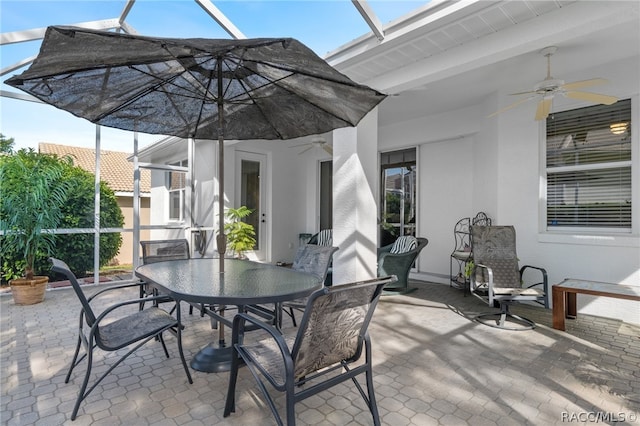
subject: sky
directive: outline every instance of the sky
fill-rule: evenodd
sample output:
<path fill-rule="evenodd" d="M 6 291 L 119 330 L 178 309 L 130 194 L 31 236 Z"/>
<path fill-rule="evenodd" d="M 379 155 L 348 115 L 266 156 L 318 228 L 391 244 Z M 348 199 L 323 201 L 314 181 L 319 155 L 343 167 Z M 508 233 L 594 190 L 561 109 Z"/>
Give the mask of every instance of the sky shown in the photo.
<path fill-rule="evenodd" d="M 247 37 L 293 37 L 304 43 L 322 57 L 341 46 L 371 31 L 350 0 L 259 0 L 212 0 L 216 7 Z M 39 142 L 88 147 L 95 147 L 96 125 L 49 105 L 0 97 L 0 133 L 7 138 L 14 138 L 16 149 L 27 147 L 37 148 Z M 127 0 L 80 0 L 70 1 L 0 0 L 0 32 L 4 33 L 45 27 L 49 25 L 70 25 L 83 22 L 119 18 Z M 137 0 L 125 21 L 141 35 L 169 37 L 231 38 L 194 0 Z M 384 25 L 409 12 L 425 5 L 427 1 L 369 0 L 369 4 Z M 0 69 L 4 70 L 16 63 L 38 53 L 40 41 L 0 45 Z M 101 149 L 133 152 L 133 133 L 102 127 L 100 131 Z M 0 90 L 16 93 L 20 91 L 4 84 L 5 80 L 26 70 L 27 66 L 0 76 Z M 139 149 L 160 139 L 158 135 L 138 134 Z"/>

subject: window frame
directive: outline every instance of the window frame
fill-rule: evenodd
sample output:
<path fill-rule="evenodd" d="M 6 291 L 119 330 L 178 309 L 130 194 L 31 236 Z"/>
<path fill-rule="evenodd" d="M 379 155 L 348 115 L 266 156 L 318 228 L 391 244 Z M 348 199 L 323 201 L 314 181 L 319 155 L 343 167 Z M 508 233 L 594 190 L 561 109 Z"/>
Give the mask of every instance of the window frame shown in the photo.
<path fill-rule="evenodd" d="M 185 221 L 186 181 L 186 171 L 167 171 L 165 174 L 165 187 L 167 191 L 167 222 L 181 223 Z M 172 182 L 172 173 L 184 173 L 183 183 L 184 183 L 182 187 L 174 189 L 171 188 Z M 172 217 L 172 201 L 173 203 L 172 195 L 178 193 L 179 211 L 179 217 Z M 188 167 L 188 159 L 184 159 L 169 163 L 167 165 L 178 167 Z"/>
<path fill-rule="evenodd" d="M 547 225 L 547 124 L 546 120 L 540 120 L 539 125 L 539 226 L 538 241 L 545 243 L 559 243 L 630 247 L 640 247 L 640 183 L 640 141 L 638 128 L 633 129 L 640 124 L 637 120 L 638 114 L 638 95 L 625 98 L 631 100 L 631 160 L 616 162 L 620 167 L 631 167 L 631 228 L 567 226 L 555 226 L 551 227 Z M 572 106 L 562 111 L 568 111 L 590 106 L 582 104 Z M 611 162 L 603 162 L 597 168 L 605 168 L 613 166 Z M 592 165 L 584 165 L 584 169 L 595 167 Z M 556 172 L 561 172 L 562 168 L 556 166 Z"/>

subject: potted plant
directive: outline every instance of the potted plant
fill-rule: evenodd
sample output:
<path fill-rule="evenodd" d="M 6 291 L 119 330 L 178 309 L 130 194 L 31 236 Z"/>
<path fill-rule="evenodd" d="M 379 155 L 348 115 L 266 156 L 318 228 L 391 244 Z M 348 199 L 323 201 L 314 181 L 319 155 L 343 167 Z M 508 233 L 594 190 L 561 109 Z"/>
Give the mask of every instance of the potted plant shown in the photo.
<path fill-rule="evenodd" d="M 61 209 L 66 200 L 68 185 L 62 178 L 64 170 L 64 162 L 71 159 L 60 159 L 52 155 L 39 154 L 30 148 L 0 156 L 0 225 L 2 250 L 21 254 L 23 261 L 23 278 L 8 277 L 15 304 L 33 304 L 43 301 L 48 280 L 48 276 L 36 276 L 34 272 L 36 257 L 40 254 L 49 254 L 54 246 L 54 236 L 53 231 L 59 224 L 62 218 Z"/>
<path fill-rule="evenodd" d="M 225 218 L 229 221 L 224 225 L 224 229 L 227 236 L 228 247 L 240 258 L 244 258 L 244 252 L 253 249 L 256 243 L 254 226 L 242 221 L 254 211 L 245 206 L 241 206 L 237 208 L 229 208 L 225 214 Z"/>

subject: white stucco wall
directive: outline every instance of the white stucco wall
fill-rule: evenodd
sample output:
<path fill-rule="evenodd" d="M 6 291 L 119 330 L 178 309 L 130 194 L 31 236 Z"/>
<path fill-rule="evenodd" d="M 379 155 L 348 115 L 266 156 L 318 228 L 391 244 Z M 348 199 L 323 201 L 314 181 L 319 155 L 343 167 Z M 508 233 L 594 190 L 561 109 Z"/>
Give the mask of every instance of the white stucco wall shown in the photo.
<path fill-rule="evenodd" d="M 458 219 L 484 210 L 498 224 L 514 225 L 517 233 L 518 253 L 521 263 L 542 266 L 548 270 L 550 285 L 571 277 L 640 286 L 640 241 L 637 209 L 634 233 L 616 237 L 602 236 L 588 238 L 550 234 L 541 226 L 539 205 L 540 189 L 540 136 L 543 126 L 534 120 L 535 102 L 511 110 L 491 119 L 485 118 L 489 114 L 514 100 L 503 94 L 497 94 L 480 105 L 381 128 L 380 150 L 384 151 L 412 146 L 419 147 L 419 233 L 431 242 L 421 253 L 417 277 L 448 283 L 449 255 L 453 247 L 453 228 Z M 609 317 L 640 324 L 640 305 L 636 302 L 613 299 L 578 296 L 580 312 Z M 638 118 L 638 60 L 626 60 L 606 67 L 616 70 L 604 92 L 624 98 L 633 97 L 634 119 Z M 560 98 L 554 105 L 554 110 L 564 110 L 588 105 Z M 603 70 L 593 69 L 564 77 L 569 81 L 591 78 Z M 634 137 L 634 167 L 638 168 L 640 145 L 636 130 Z M 636 178 L 634 204 L 638 198 L 640 187 Z"/>

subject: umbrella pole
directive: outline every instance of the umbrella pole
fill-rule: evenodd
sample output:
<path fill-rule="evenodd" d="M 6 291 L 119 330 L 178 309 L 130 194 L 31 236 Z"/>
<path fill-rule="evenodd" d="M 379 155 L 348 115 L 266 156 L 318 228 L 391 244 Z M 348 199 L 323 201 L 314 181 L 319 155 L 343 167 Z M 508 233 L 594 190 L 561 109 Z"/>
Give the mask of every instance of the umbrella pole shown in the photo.
<path fill-rule="evenodd" d="M 223 93 L 222 58 L 218 56 L 217 65 L 217 89 L 218 95 L 217 99 L 218 113 L 218 150 L 219 164 L 218 168 L 219 198 L 219 232 L 217 238 L 217 244 L 219 256 L 219 270 L 220 274 L 224 274 L 224 261 L 226 249 L 226 236 L 224 232 L 224 110 Z M 218 333 L 219 346 L 225 348 L 224 323 L 220 322 Z M 220 306 L 220 315 L 224 317 L 224 306 Z M 219 279 L 223 280 L 222 275 Z"/>

